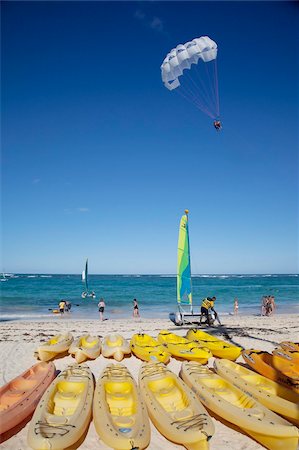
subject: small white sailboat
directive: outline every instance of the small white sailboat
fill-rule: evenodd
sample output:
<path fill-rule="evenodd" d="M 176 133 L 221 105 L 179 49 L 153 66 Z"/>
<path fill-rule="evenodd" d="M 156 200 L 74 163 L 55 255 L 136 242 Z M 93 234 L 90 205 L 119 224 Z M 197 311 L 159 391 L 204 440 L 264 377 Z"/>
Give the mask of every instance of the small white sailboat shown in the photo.
<path fill-rule="evenodd" d="M 175 313 L 170 313 L 169 316 L 170 320 L 179 326 L 188 323 L 196 322 L 200 319 L 200 314 L 194 314 L 193 309 L 192 287 L 191 274 L 190 251 L 189 237 L 188 220 L 188 215 L 189 211 L 186 210 L 180 221 L 178 244 L 177 278 L 177 299 L 178 311 Z"/>
<path fill-rule="evenodd" d="M 82 298 L 86 298 L 88 297 L 95 298 L 96 296 L 94 291 L 89 291 L 88 278 L 88 258 L 86 261 L 85 268 L 82 272 L 82 281 L 84 284 L 85 289 L 84 290 L 81 295 Z"/>
<path fill-rule="evenodd" d="M 0 279 L 1 282 L 4 282 L 8 280 L 8 278 L 6 278 L 6 275 L 3 271 L 2 273 L 2 277 Z"/>

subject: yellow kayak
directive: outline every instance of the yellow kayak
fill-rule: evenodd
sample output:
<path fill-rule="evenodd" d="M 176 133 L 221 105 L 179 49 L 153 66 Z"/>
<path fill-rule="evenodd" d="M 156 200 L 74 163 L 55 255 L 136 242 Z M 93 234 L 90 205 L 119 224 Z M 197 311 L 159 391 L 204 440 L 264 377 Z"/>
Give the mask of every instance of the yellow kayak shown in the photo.
<path fill-rule="evenodd" d="M 117 361 L 121 361 L 125 355 L 131 354 L 130 343 L 119 334 L 113 333 L 104 337 L 102 344 L 102 353 L 105 358 L 113 357 Z"/>
<path fill-rule="evenodd" d="M 299 425 L 299 395 L 296 393 L 279 384 L 240 365 L 228 360 L 223 359 L 221 360 L 215 360 L 214 367 L 219 375 L 226 379 L 234 385 L 248 394 L 268 408 L 277 413 L 283 416 L 287 419 Z"/>
<path fill-rule="evenodd" d="M 294 351 L 288 350 L 281 348 L 275 348 L 277 349 L 273 350 L 272 354 L 276 356 L 279 356 L 292 363 L 296 365 L 299 371 L 299 351 Z"/>
<path fill-rule="evenodd" d="M 270 354 L 270 353 L 257 350 L 245 350 L 241 353 L 245 361 L 249 366 L 262 375 L 263 375 L 272 380 L 282 384 L 291 389 L 299 393 L 299 378 L 298 369 L 296 370 L 295 364 L 290 362 L 283 358 Z"/>
<path fill-rule="evenodd" d="M 144 402 L 141 398 L 139 390 L 132 376 L 126 367 L 121 364 L 109 364 L 104 370 L 97 382 L 94 398 L 93 407 L 93 419 L 96 430 L 100 437 L 106 445 L 114 449 L 119 450 L 144 449 L 149 445 L 150 439 L 150 427 L 149 420 Z"/>
<path fill-rule="evenodd" d="M 71 333 L 61 334 L 57 335 L 50 339 L 46 342 L 38 347 L 35 353 L 35 356 L 42 361 L 47 361 L 54 358 L 59 355 L 67 351 L 73 341 L 73 337 Z"/>
<path fill-rule="evenodd" d="M 292 425 L 284 419 L 279 416 L 268 409 L 251 397 L 223 378 L 213 372 L 207 367 L 194 362 L 183 362 L 180 375 L 190 388 L 196 393 L 203 404 L 217 415 L 239 427 L 267 448 L 271 450 L 296 450 L 298 444 L 299 432 L 298 428 Z"/>
<path fill-rule="evenodd" d="M 92 336 L 89 334 L 85 334 L 78 338 L 79 339 L 74 340 L 69 349 L 68 352 L 73 355 L 78 363 L 82 363 L 84 361 L 88 359 L 96 359 L 100 355 L 101 351 L 101 342 L 99 336 Z"/>
<path fill-rule="evenodd" d="M 299 343 L 295 343 L 290 341 L 284 341 L 280 343 L 279 346 L 285 350 L 293 351 L 298 352 L 299 352 Z"/>
<path fill-rule="evenodd" d="M 242 350 L 241 347 L 228 343 L 218 338 L 198 329 L 190 329 L 187 333 L 186 338 L 192 341 L 196 341 L 210 350 L 215 357 L 228 359 L 234 361 L 240 356 Z"/>
<path fill-rule="evenodd" d="M 151 419 L 155 426 L 164 436 L 172 442 L 183 445 L 190 450 L 205 450 L 209 448 L 208 441 L 214 433 L 214 425 L 209 415 L 190 388 L 163 364 L 151 362 L 142 364 L 139 374 L 139 382 L 141 393 L 145 401 Z"/>
<path fill-rule="evenodd" d="M 166 364 L 170 361 L 170 354 L 163 345 L 151 336 L 146 334 L 134 334 L 131 339 L 130 344 L 132 352 L 139 358 L 144 361 L 151 361 L 162 362 Z"/>
<path fill-rule="evenodd" d="M 191 341 L 183 337 L 177 335 L 166 330 L 161 330 L 158 336 L 159 342 L 163 344 L 171 355 L 181 358 L 189 360 L 196 361 L 203 363 L 207 363 L 208 360 L 212 355 L 211 351 L 207 348 L 193 341 Z"/>
<path fill-rule="evenodd" d="M 36 409 L 30 424 L 28 434 L 28 443 L 31 448 L 35 450 L 62 450 L 74 445 L 82 438 L 90 422 L 92 411 L 92 404 L 94 385 L 92 373 L 88 367 L 74 364 L 59 374 L 46 391 Z"/>

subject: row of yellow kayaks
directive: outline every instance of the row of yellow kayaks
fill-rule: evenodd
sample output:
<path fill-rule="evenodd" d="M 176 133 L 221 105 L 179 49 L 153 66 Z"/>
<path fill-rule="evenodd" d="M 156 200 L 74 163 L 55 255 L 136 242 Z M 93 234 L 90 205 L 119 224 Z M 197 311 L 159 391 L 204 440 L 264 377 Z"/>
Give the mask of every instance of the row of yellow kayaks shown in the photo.
<path fill-rule="evenodd" d="M 41 361 L 48 361 L 67 351 L 74 356 L 78 364 L 88 359 L 96 359 L 102 351 L 103 357 L 112 357 L 118 361 L 122 360 L 124 356 L 130 354 L 131 350 L 139 358 L 146 361 L 151 360 L 160 361 L 165 363 L 169 361 L 171 355 L 180 358 L 206 363 L 212 355 L 232 360 L 237 359 L 241 352 L 241 348 L 237 346 L 227 343 L 200 330 L 189 330 L 187 334 L 186 338 L 179 336 L 166 330 L 162 330 L 159 334 L 157 340 L 150 336 L 142 333 L 133 335 L 130 342 L 118 334 L 109 334 L 101 340 L 98 336 L 93 336 L 86 334 L 74 340 L 71 333 L 62 334 L 55 336 L 37 348 L 36 355 Z"/>
<path fill-rule="evenodd" d="M 42 361 L 48 361 L 67 352 L 76 358 L 77 363 L 81 363 L 89 359 L 96 359 L 101 353 L 105 358 L 113 357 L 115 360 L 120 361 L 124 358 L 124 356 L 131 353 L 130 344 L 124 337 L 116 333 L 109 334 L 101 340 L 99 336 L 93 336 L 89 334 L 85 334 L 74 340 L 73 336 L 69 333 L 57 335 L 38 347 L 35 356 Z"/>
<path fill-rule="evenodd" d="M 97 381 L 94 393 L 94 381 L 90 369 L 86 366 L 74 365 L 69 367 L 54 380 L 45 393 L 37 407 L 30 424 L 28 435 L 28 442 L 31 448 L 38 450 L 60 450 L 71 446 L 80 440 L 86 431 L 92 416 L 96 430 L 103 442 L 111 448 L 122 450 L 129 450 L 133 448 L 144 449 L 150 444 L 150 428 L 148 414 L 156 427 L 166 438 L 191 450 L 208 449 L 210 439 L 214 432 L 214 425 L 206 409 L 239 427 L 267 448 L 271 450 L 297 450 L 299 430 L 272 410 L 299 425 L 299 395 L 229 360 L 215 360 L 215 372 L 197 362 L 191 361 L 183 361 L 179 378 L 161 362 L 143 363 L 139 370 L 139 387 L 127 368 L 121 364 L 109 364 L 104 370 Z"/>

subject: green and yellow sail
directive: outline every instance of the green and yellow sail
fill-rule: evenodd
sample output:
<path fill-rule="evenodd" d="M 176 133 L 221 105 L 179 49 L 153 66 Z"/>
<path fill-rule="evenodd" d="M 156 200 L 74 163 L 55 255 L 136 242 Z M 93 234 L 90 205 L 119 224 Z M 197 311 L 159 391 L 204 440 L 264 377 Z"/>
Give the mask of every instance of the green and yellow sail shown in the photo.
<path fill-rule="evenodd" d="M 179 230 L 178 249 L 177 277 L 177 299 L 178 305 L 190 305 L 190 311 L 192 314 L 192 290 L 191 275 L 190 252 L 189 238 L 188 221 L 188 210 L 185 210 L 185 214 L 181 218 Z"/>

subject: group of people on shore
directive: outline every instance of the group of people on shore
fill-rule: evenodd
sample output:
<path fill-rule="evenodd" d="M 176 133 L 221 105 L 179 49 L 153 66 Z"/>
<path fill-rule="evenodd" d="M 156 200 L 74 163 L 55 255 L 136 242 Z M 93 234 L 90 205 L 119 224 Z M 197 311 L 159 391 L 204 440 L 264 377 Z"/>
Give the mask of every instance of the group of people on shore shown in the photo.
<path fill-rule="evenodd" d="M 70 312 L 71 308 L 71 302 L 67 301 L 69 300 L 64 300 L 62 299 L 59 303 L 59 311 L 61 315 L 65 313 L 63 312 Z"/>
<path fill-rule="evenodd" d="M 262 299 L 261 312 L 261 316 L 269 316 L 273 314 L 275 310 L 276 307 L 275 302 L 275 297 L 271 295 L 267 296 L 263 296 Z"/>
<path fill-rule="evenodd" d="M 205 315 L 206 319 L 206 324 L 211 325 L 216 319 L 220 323 L 218 315 L 214 308 L 214 304 L 216 300 L 215 296 L 211 297 L 207 297 L 203 299 L 201 305 L 200 324 L 202 323 L 202 319 Z M 273 314 L 276 308 L 274 296 L 271 295 L 262 297 L 261 316 L 269 316 Z M 59 310 L 61 315 L 71 310 L 71 302 L 62 299 L 59 303 Z M 104 320 L 104 312 L 106 304 L 103 298 L 100 298 L 98 305 L 97 304 L 101 322 Z M 140 318 L 138 301 L 135 297 L 133 300 L 133 318 Z M 234 314 L 238 315 L 239 303 L 237 297 L 234 300 Z"/>
<path fill-rule="evenodd" d="M 98 305 L 98 307 L 100 318 L 101 321 L 105 320 L 104 317 L 105 302 L 103 298 L 100 298 Z M 139 310 L 139 306 L 136 298 L 134 298 L 133 301 L 133 318 L 140 317 Z"/>
<path fill-rule="evenodd" d="M 204 322 L 210 326 L 216 319 L 220 323 L 218 315 L 214 308 L 214 304 L 216 300 L 215 296 L 211 297 L 207 297 L 203 299 L 201 304 L 200 325 L 204 316 L 206 317 L 206 321 Z M 269 316 L 273 314 L 276 308 L 275 301 L 275 297 L 271 295 L 267 296 L 263 296 L 262 299 L 261 316 Z M 239 311 L 239 303 L 238 298 L 234 298 L 234 315 L 237 315 Z"/>

